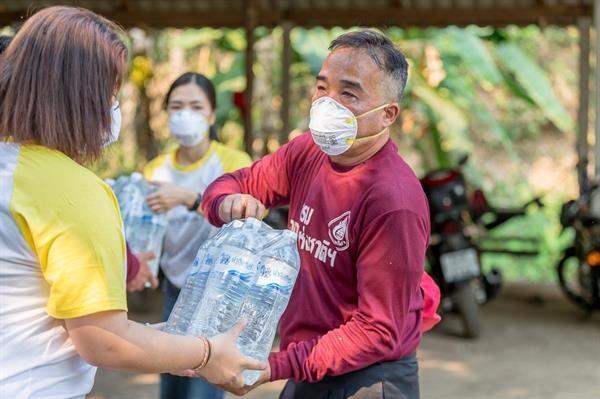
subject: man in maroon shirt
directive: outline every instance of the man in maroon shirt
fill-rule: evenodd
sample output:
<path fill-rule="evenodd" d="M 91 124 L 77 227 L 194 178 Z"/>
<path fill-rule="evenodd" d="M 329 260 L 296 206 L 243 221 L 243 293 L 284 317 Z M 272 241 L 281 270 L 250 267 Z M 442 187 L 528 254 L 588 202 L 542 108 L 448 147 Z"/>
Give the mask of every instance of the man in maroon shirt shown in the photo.
<path fill-rule="evenodd" d="M 310 130 L 248 168 L 221 177 L 206 190 L 202 206 L 207 219 L 217 226 L 238 218 L 253 217 L 262 218 L 265 208 L 290 204 L 289 228 L 297 232 L 301 269 L 288 306 L 281 320 L 281 351 L 269 355 L 269 368 L 258 383 L 281 379 L 290 379 L 282 393 L 281 398 L 349 397 L 354 398 L 419 398 L 418 367 L 415 353 L 421 339 L 424 294 L 439 297 L 439 292 L 427 292 L 422 287 L 424 259 L 429 237 L 429 216 L 426 198 L 414 173 L 398 154 L 396 145 L 390 140 L 389 129 L 400 113 L 399 103 L 407 78 L 407 61 L 387 37 L 377 32 L 366 30 L 344 34 L 333 41 L 328 55 L 318 76 L 310 118 Z M 430 289 L 434 291 L 438 288 L 428 281 Z"/>

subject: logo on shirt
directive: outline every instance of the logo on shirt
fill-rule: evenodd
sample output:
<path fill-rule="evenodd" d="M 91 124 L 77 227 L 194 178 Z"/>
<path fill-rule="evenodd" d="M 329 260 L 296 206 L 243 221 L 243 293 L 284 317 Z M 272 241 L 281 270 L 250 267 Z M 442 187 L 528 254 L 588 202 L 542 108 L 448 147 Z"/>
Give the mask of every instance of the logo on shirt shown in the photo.
<path fill-rule="evenodd" d="M 328 226 L 329 228 L 329 236 L 337 250 L 340 251 L 346 250 L 349 246 L 348 229 L 351 212 L 347 211 L 342 214 L 329 222 Z"/>

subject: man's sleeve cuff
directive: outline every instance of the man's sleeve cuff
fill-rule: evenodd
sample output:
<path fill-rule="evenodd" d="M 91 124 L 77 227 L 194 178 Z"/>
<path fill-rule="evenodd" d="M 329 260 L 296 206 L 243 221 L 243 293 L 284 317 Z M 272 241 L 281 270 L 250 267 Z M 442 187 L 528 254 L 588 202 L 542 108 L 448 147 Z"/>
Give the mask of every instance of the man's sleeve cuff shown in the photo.
<path fill-rule="evenodd" d="M 292 378 L 292 369 L 287 351 L 283 351 L 279 352 L 271 352 L 268 359 L 271 371 L 270 381 L 273 381 Z"/>

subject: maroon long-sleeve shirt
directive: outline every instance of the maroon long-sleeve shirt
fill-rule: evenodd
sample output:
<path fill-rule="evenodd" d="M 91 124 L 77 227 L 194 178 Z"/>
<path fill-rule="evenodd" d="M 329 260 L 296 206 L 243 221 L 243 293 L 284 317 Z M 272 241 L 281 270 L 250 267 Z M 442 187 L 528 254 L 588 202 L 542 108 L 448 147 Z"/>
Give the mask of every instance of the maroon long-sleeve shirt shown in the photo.
<path fill-rule="evenodd" d="M 127 270 L 126 282 L 129 283 L 138 273 L 140 268 L 140 264 L 139 260 L 135 254 L 131 250 L 127 242 L 126 245 Z"/>
<path fill-rule="evenodd" d="M 297 232 L 301 267 L 289 304 L 281 319 L 281 352 L 273 353 L 269 358 L 272 380 L 290 378 L 299 381 L 317 382 L 327 375 L 340 375 L 383 361 L 396 360 L 415 352 L 420 342 L 424 292 L 420 288 L 429 233 L 429 216 L 426 198 L 418 180 L 410 168 L 398 155 L 396 146 L 390 141 L 372 158 L 352 168 L 343 168 L 333 163 L 313 142 L 309 133 L 305 133 L 250 167 L 222 176 L 205 191 L 202 207 L 211 224 L 222 225 L 217 212 L 224 196 L 234 193 L 247 193 L 258 199 L 268 208 L 290 204 L 289 228 Z M 439 291 L 432 294 L 439 299 Z"/>

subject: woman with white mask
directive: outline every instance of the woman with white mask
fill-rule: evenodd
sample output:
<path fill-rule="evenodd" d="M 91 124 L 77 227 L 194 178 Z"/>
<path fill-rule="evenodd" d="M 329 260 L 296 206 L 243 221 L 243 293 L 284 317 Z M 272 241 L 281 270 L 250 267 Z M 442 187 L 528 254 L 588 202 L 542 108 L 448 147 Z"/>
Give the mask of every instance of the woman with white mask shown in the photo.
<path fill-rule="evenodd" d="M 200 213 L 199 206 L 203 192 L 210 183 L 222 175 L 250 165 L 251 159 L 246 153 L 229 148 L 217 141 L 214 125 L 216 117 L 216 95 L 214 85 L 204 76 L 198 73 L 186 72 L 174 81 L 166 95 L 164 104 L 169 116 L 168 123 L 171 134 L 178 144 L 174 150 L 161 155 L 150 162 L 144 170 L 145 177 L 159 186 L 159 189 L 148 197 L 147 201 L 151 209 L 156 212 L 167 212 L 169 220 L 160 261 L 160 266 L 166 277 L 164 285 L 165 299 L 163 319 L 167 319 L 173 307 L 199 247 L 204 241 L 215 233 L 217 229 L 208 223 Z M 223 398 L 223 392 L 201 380 L 162 374 L 161 379 L 161 398 L 179 399 L 196 398 Z"/>

